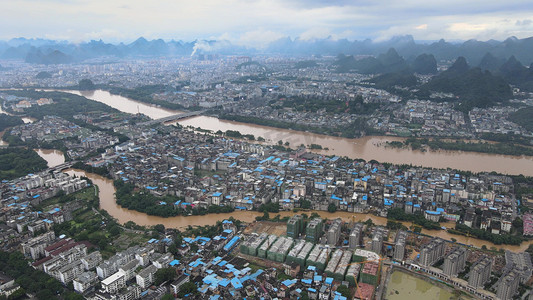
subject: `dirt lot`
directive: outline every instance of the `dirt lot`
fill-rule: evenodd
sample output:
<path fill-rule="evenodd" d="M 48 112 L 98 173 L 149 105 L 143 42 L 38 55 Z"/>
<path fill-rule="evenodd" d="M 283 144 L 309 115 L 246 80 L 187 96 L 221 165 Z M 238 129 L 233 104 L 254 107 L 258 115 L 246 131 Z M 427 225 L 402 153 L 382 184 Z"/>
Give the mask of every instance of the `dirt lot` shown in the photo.
<path fill-rule="evenodd" d="M 260 234 L 261 233 L 265 233 L 277 235 L 277 236 L 286 235 L 286 223 L 282 223 L 265 221 L 261 221 L 259 222 L 255 222 L 251 224 L 246 228 L 244 232 L 245 234 L 256 233 Z"/>
<path fill-rule="evenodd" d="M 236 256 L 244 259 L 254 265 L 259 266 L 263 268 L 275 268 L 281 270 L 285 269 L 284 268 L 284 264 L 266 259 L 261 258 L 248 255 L 239 252 L 239 253 L 236 254 Z"/>

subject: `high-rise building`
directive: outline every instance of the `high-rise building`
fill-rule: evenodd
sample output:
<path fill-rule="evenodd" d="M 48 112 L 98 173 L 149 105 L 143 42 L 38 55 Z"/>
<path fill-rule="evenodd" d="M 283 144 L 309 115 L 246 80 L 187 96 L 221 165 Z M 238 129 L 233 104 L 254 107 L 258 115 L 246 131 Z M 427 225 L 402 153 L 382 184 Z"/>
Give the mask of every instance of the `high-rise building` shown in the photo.
<path fill-rule="evenodd" d="M 326 235 L 327 239 L 327 243 L 330 245 L 336 245 L 340 237 L 341 227 L 342 221 L 339 217 L 333 221 L 333 222 L 329 228 Z"/>
<path fill-rule="evenodd" d="M 444 256 L 445 243 L 442 239 L 438 238 L 434 238 L 428 243 L 423 246 L 420 252 L 420 258 L 419 263 L 425 266 L 430 266 L 432 265 Z"/>
<path fill-rule="evenodd" d="M 484 285 L 490 278 L 491 273 L 492 269 L 492 260 L 489 256 L 484 256 L 479 259 L 471 269 L 468 282 L 470 286 L 475 287 L 480 287 Z"/>
<path fill-rule="evenodd" d="M 376 227 L 373 234 L 372 239 L 372 241 L 371 250 L 377 253 L 377 254 L 381 254 L 381 251 L 383 246 L 383 242 L 385 231 L 383 227 Z"/>
<path fill-rule="evenodd" d="M 449 276 L 455 277 L 464 270 L 467 252 L 465 248 L 461 247 L 455 247 L 449 254 L 445 259 L 443 267 L 443 272 Z"/>
<path fill-rule="evenodd" d="M 287 224 L 287 236 L 294 238 L 299 238 L 299 235 L 302 233 L 303 229 L 303 217 L 300 215 L 294 215 L 294 216 L 290 218 Z"/>
<path fill-rule="evenodd" d="M 307 225 L 306 230 L 306 237 L 305 239 L 310 242 L 317 243 L 322 234 L 323 228 L 323 223 L 321 218 L 315 218 Z"/>
<path fill-rule="evenodd" d="M 363 223 L 356 223 L 349 236 L 349 247 L 352 249 L 361 246 L 362 242 L 362 237 Z"/>
<path fill-rule="evenodd" d="M 525 284 L 529 279 L 532 275 L 533 265 L 530 254 L 527 252 L 518 253 L 507 250 L 505 254 L 506 265 L 505 265 L 503 273 L 510 272 L 508 271 L 513 270 L 519 274 L 520 279 L 521 283 Z"/>
<path fill-rule="evenodd" d="M 518 290 L 520 279 L 520 274 L 513 270 L 503 274 L 498 283 L 497 296 L 499 299 L 504 300 L 512 299 Z"/>
<path fill-rule="evenodd" d="M 405 250 L 406 240 L 408 235 L 406 231 L 399 230 L 396 236 L 394 252 L 393 257 L 396 260 L 401 261 L 404 259 L 405 255 Z"/>

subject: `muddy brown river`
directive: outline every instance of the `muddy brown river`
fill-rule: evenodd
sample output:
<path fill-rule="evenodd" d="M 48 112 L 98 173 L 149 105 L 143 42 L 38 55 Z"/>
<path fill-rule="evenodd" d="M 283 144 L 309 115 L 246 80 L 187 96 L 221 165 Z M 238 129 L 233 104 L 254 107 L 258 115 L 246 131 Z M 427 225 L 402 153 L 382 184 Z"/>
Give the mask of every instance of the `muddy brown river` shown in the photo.
<path fill-rule="evenodd" d="M 184 228 L 189 225 L 194 226 L 213 225 L 217 222 L 232 217 L 247 222 L 253 222 L 257 216 L 262 216 L 262 213 L 251 211 L 236 211 L 231 213 L 217 214 L 212 214 L 201 216 L 181 216 L 165 218 L 156 216 L 151 216 L 144 213 L 126 209 L 116 204 L 115 191 L 112 180 L 103 177 L 95 174 L 85 172 L 81 170 L 69 169 L 64 172 L 72 175 L 81 176 L 85 176 L 92 180 L 99 188 L 100 207 L 105 210 L 122 224 L 131 221 L 144 226 L 150 226 L 161 224 L 168 228 Z M 524 251 L 532 241 L 523 243 L 519 246 L 503 245 L 496 245 L 489 242 L 465 236 L 453 235 L 443 230 L 427 230 L 423 229 L 422 233 L 433 236 L 437 236 L 447 240 L 454 238 L 460 243 L 481 247 L 485 245 L 489 248 L 491 247 L 502 248 L 514 251 Z M 318 213 L 321 217 L 330 219 L 341 218 L 346 221 L 363 221 L 370 219 L 376 224 L 385 226 L 388 219 L 372 215 L 343 212 L 330 213 L 325 211 L 305 211 L 309 215 L 314 212 Z M 37 153 L 46 160 L 48 161 L 49 166 L 55 166 L 63 163 L 64 159 L 63 154 L 57 150 L 48 150 L 36 149 Z M 282 217 L 295 215 L 293 211 L 285 211 L 279 213 Z M 454 223 L 442 223 L 443 226 L 450 227 L 454 226 Z M 409 228 L 412 224 L 408 222 L 401 222 Z M 277 214 L 271 213 L 271 218 Z"/>
<path fill-rule="evenodd" d="M 521 174 L 533 176 L 533 157 L 501 155 L 458 151 L 434 151 L 422 152 L 417 150 L 403 149 L 396 149 L 384 146 L 389 141 L 401 141 L 405 140 L 399 137 L 379 136 L 371 136 L 354 139 L 326 136 L 312 133 L 223 120 L 214 117 L 204 116 L 198 116 L 178 121 L 182 125 L 217 131 L 237 130 L 243 134 L 251 134 L 265 138 L 270 144 L 274 144 L 281 140 L 289 143 L 293 148 L 302 144 L 306 145 L 317 144 L 330 149 L 321 151 L 320 153 L 364 159 L 368 161 L 373 159 L 382 162 L 438 168 L 450 168 L 475 172 L 492 171 L 508 174 Z M 161 118 L 181 112 L 146 104 L 116 95 L 111 95 L 108 91 L 97 90 L 88 92 L 72 91 L 66 91 L 74 94 L 81 95 L 93 100 L 104 103 L 121 111 L 129 113 L 143 113 L 153 119 Z"/>

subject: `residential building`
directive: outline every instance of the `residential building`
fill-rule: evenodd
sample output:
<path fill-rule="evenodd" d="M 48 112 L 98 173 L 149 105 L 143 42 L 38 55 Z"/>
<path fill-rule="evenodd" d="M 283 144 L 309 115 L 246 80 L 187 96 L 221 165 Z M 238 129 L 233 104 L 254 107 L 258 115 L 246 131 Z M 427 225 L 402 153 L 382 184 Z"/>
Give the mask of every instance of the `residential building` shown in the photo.
<path fill-rule="evenodd" d="M 136 276 L 136 281 L 139 286 L 143 289 L 147 289 L 154 281 L 154 275 L 158 268 L 153 265 L 150 265 L 144 269 L 139 272 Z"/>
<path fill-rule="evenodd" d="M 82 294 L 84 293 L 90 288 L 94 285 L 95 285 L 98 280 L 98 278 L 95 272 L 84 272 L 80 274 L 73 280 L 73 282 L 74 290 Z"/>
<path fill-rule="evenodd" d="M 464 270 L 467 252 L 465 248 L 461 247 L 457 247 L 452 250 L 450 254 L 445 258 L 443 268 L 444 273 L 450 276 L 455 277 Z"/>
<path fill-rule="evenodd" d="M 520 280 L 520 275 L 512 269 L 511 271 L 503 275 L 500 279 L 498 284 L 497 293 L 497 297 L 502 300 L 508 300 L 513 299 L 513 296 L 517 293 Z"/>
<path fill-rule="evenodd" d="M 443 257 L 445 249 L 445 241 L 439 238 L 434 238 L 428 243 L 423 246 L 420 252 L 420 258 L 419 263 L 425 266 L 431 266 L 436 262 Z"/>
<path fill-rule="evenodd" d="M 362 243 L 362 236 L 363 238 L 362 231 L 364 226 L 363 223 L 356 223 L 349 236 L 349 246 L 352 250 L 353 249 L 357 247 L 360 247 Z"/>
<path fill-rule="evenodd" d="M 408 236 L 407 232 L 401 230 L 397 233 L 396 237 L 394 251 L 393 258 L 398 261 L 403 261 L 405 256 L 405 252 L 406 240 Z"/>
<path fill-rule="evenodd" d="M 117 272 L 105 279 L 101 281 L 102 289 L 111 294 L 115 294 L 121 289 L 126 286 L 125 274 L 121 271 L 117 271 Z"/>
<path fill-rule="evenodd" d="M 484 256 L 479 259 L 471 269 L 469 275 L 469 279 L 468 281 L 469 285 L 475 287 L 475 288 L 482 287 L 490 278 L 492 270 L 492 260 L 489 256 Z"/>
<path fill-rule="evenodd" d="M 339 240 L 340 236 L 342 220 L 338 218 L 333 221 L 333 222 L 329 228 L 326 235 L 327 239 L 327 243 L 330 245 L 335 246 Z"/>

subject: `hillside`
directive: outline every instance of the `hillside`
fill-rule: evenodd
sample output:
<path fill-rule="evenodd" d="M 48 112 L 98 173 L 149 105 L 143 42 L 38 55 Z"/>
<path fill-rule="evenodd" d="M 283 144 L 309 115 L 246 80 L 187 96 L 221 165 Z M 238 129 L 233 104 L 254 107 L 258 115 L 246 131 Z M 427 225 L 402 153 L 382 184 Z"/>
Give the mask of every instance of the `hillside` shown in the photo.
<path fill-rule="evenodd" d="M 466 62 L 465 57 L 459 57 L 449 69 L 434 77 L 426 84 L 421 87 L 421 90 L 427 93 L 434 92 L 452 93 L 456 97 L 453 101 L 458 102 L 460 110 L 467 111 L 474 107 L 487 107 L 493 105 L 497 102 L 502 102 L 512 98 L 512 91 L 509 85 L 503 78 L 493 75 L 488 71 L 483 71 L 478 68 L 470 68 Z"/>

